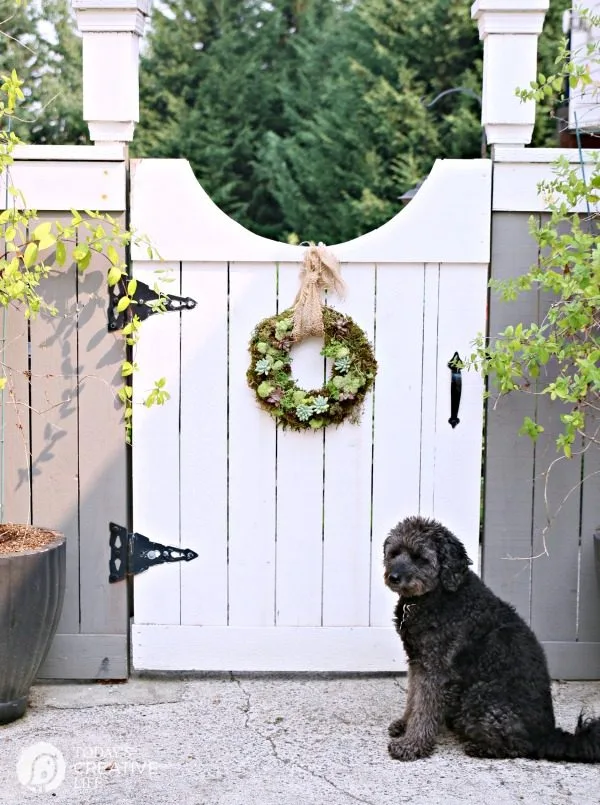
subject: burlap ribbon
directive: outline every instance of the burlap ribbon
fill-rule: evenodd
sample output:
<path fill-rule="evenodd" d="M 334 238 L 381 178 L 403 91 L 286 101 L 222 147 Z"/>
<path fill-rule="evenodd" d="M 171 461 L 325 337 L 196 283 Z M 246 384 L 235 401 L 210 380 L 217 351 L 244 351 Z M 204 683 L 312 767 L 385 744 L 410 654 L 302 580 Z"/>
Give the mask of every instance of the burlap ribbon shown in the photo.
<path fill-rule="evenodd" d="M 311 243 L 305 252 L 302 270 L 300 276 L 300 288 L 294 302 L 293 323 L 292 337 L 297 341 L 312 335 L 317 336 L 323 336 L 324 331 L 322 293 L 325 289 L 335 291 L 341 298 L 345 293 L 345 285 L 341 277 L 339 261 L 321 242 L 317 245 Z"/>

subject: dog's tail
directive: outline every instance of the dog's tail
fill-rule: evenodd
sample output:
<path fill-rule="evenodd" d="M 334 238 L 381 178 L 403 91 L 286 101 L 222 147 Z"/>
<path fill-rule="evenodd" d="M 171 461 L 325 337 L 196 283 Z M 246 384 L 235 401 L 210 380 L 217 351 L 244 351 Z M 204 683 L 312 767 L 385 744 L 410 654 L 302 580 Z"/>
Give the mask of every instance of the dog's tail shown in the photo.
<path fill-rule="evenodd" d="M 590 718 L 586 719 L 580 714 L 575 732 L 569 733 L 561 729 L 557 728 L 548 736 L 542 739 L 535 752 L 536 758 L 557 761 L 600 763 L 600 718 Z"/>

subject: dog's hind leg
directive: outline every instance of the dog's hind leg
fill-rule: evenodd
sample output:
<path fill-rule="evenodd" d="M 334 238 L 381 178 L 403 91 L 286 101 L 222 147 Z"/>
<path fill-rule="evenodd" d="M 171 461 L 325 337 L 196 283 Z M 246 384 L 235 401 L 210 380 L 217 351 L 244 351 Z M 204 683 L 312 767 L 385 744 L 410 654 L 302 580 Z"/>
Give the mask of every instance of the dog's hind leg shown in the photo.
<path fill-rule="evenodd" d="M 463 741 L 466 754 L 476 757 L 502 758 L 531 757 L 533 746 L 527 730 L 521 718 L 506 702 L 479 701 L 476 705 L 471 701 L 468 710 L 464 709 L 454 724 L 454 730 Z"/>

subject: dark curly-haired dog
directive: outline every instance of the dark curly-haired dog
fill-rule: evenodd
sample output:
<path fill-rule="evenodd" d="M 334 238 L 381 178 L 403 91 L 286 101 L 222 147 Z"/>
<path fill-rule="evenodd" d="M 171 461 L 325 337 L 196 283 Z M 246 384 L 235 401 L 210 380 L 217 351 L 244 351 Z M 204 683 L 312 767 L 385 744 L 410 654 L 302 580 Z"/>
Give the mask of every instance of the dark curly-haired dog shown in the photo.
<path fill-rule="evenodd" d="M 408 693 L 404 717 L 391 723 L 389 750 L 393 758 L 411 760 L 431 754 L 442 721 L 464 742 L 467 754 L 478 757 L 501 758 L 525 757 L 561 761 L 600 762 L 600 718 L 584 720 L 581 716 L 574 734 L 556 728 L 545 652 L 531 630 L 511 606 L 497 598 L 469 568 L 470 561 L 461 542 L 440 523 L 420 517 L 407 517 L 392 530 L 384 544 L 385 583 L 400 596 L 395 611 L 396 627 L 408 656 Z"/>

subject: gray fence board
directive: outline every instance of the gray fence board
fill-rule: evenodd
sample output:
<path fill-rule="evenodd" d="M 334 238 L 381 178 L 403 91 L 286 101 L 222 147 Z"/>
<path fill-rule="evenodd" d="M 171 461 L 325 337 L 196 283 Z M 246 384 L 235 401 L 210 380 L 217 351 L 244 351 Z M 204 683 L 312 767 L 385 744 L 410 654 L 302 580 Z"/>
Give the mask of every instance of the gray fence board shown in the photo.
<path fill-rule="evenodd" d="M 578 638 L 582 641 L 593 641 L 600 644 L 600 568 L 596 562 L 593 536 L 595 531 L 600 528 L 600 447 L 592 446 L 585 453 L 583 459 L 583 475 L 585 479 L 581 501 L 581 550 L 578 611 Z M 594 432 L 600 425 L 600 418 L 594 422 L 590 420 L 587 425 L 589 432 Z"/>
<path fill-rule="evenodd" d="M 83 594 L 81 600 L 81 631 L 85 633 L 127 633 L 127 583 L 108 584 L 109 542 L 109 521 L 124 525 L 128 523 L 127 496 L 128 492 L 127 457 L 122 406 L 116 398 L 116 391 L 122 383 L 121 364 L 125 356 L 123 336 L 107 333 L 107 314 L 108 298 L 106 280 L 108 266 L 105 256 L 95 255 L 85 273 L 79 277 L 78 295 L 80 311 L 78 334 L 78 348 L 80 379 L 79 402 L 80 562 Z M 119 221 L 124 224 L 124 215 Z"/>
<path fill-rule="evenodd" d="M 30 476 L 29 472 L 30 450 L 29 402 L 30 384 L 28 370 L 28 324 L 18 310 L 12 306 L 2 311 L 3 343 L 3 354 L 2 358 L 7 384 L 3 393 L 2 412 L 2 430 L 4 457 L 2 465 L 3 499 L 2 522 L 31 523 Z"/>
<path fill-rule="evenodd" d="M 488 400 L 486 419 L 484 539 L 483 549 L 483 577 L 499 596 L 512 602 L 522 616 L 530 621 L 531 531 L 531 518 L 534 463 L 534 445 L 528 440 L 518 435 L 519 425 L 525 416 L 535 416 L 535 397 L 522 395 Z M 492 275 L 494 279 L 506 279 L 517 276 L 537 262 L 539 249 L 523 225 L 524 216 L 508 213 L 495 215 L 492 220 Z M 492 293 L 489 310 L 489 333 L 492 338 L 521 317 L 527 317 L 532 305 L 532 299 L 523 297 L 510 304 L 500 302 Z"/>
<path fill-rule="evenodd" d="M 58 529 L 65 534 L 67 542 L 66 554 L 67 574 L 64 605 L 57 633 L 74 634 L 79 633 L 79 594 L 78 462 L 77 443 L 78 413 L 77 384 L 77 317 L 76 266 L 69 258 L 64 268 L 52 272 L 49 277 L 41 282 L 39 290 L 44 299 L 56 308 L 56 316 L 42 310 L 32 321 L 30 329 L 31 375 L 32 520 L 34 524 Z M 56 216 L 40 213 L 39 220 L 55 220 Z M 70 218 L 59 218 L 65 226 Z"/>
<path fill-rule="evenodd" d="M 548 478 L 548 509 L 544 497 L 547 467 L 558 457 L 554 440 L 561 429 L 559 405 L 551 402 L 546 396 L 508 395 L 495 408 L 490 404 L 487 411 L 485 471 L 486 475 L 483 550 L 483 574 L 486 582 L 527 617 L 547 652 L 551 673 L 555 678 L 584 679 L 600 678 L 600 578 L 593 557 L 593 531 L 600 523 L 600 476 L 594 474 L 578 487 L 582 474 L 582 456 L 560 461 L 553 466 Z M 521 273 L 536 261 L 537 245 L 529 233 L 529 215 L 497 212 L 493 217 L 492 278 L 504 278 Z M 504 303 L 492 292 L 490 299 L 490 335 L 494 335 L 510 323 L 540 321 L 546 301 L 533 293 L 521 296 L 517 302 Z M 516 435 L 524 416 L 535 414 L 545 429 L 534 447 L 528 438 Z M 600 452 L 596 446 L 583 456 L 583 473 L 589 475 L 600 468 Z M 551 522 L 545 536 L 548 555 L 535 556 L 543 551 L 542 536 L 549 517 Z M 526 557 L 518 562 L 508 559 L 516 556 Z"/>
<path fill-rule="evenodd" d="M 84 680 L 107 679 L 124 679 L 128 674 L 127 652 L 128 648 L 127 636 L 123 634 L 110 635 L 83 634 L 69 635 L 60 634 L 55 637 L 45 661 L 38 675 L 38 679 L 71 679 Z"/>
<path fill-rule="evenodd" d="M 576 642 L 572 641 L 556 642 L 543 641 L 542 644 L 546 653 L 552 677 L 556 679 L 571 680 L 600 680 L 600 642 Z"/>
<path fill-rule="evenodd" d="M 579 551 L 580 509 L 580 496 L 578 488 L 581 478 L 581 457 L 574 454 L 572 459 L 560 458 L 556 448 L 556 437 L 562 430 L 560 415 L 563 409 L 546 395 L 538 397 L 538 416 L 545 429 L 536 442 L 534 499 L 532 585 L 535 594 L 532 597 L 532 626 L 542 640 L 567 641 L 576 639 Z M 561 606 L 549 606 L 551 594 Z M 548 554 L 541 555 L 545 549 Z"/>

